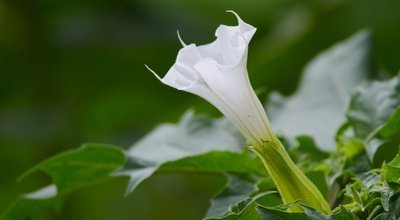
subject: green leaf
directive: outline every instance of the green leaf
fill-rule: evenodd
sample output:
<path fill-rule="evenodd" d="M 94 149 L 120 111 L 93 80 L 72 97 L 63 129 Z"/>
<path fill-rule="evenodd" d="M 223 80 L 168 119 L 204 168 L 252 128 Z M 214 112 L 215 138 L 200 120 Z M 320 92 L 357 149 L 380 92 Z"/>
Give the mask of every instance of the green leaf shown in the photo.
<path fill-rule="evenodd" d="M 126 192 L 127 195 L 131 192 L 144 180 L 157 172 L 217 172 L 222 173 L 226 172 L 249 173 L 253 172 L 262 175 L 266 175 L 260 170 L 261 165 L 258 159 L 243 150 L 245 143 L 242 137 L 226 119 L 213 119 L 202 116 L 194 116 L 192 112 L 186 113 L 178 124 L 165 124 L 158 127 L 153 131 L 129 149 L 127 153 L 128 160 L 124 168 L 116 172 L 115 175 L 120 175 L 129 176 L 130 180 Z"/>
<path fill-rule="evenodd" d="M 387 187 L 382 187 L 381 191 L 380 189 L 381 197 L 382 198 L 380 198 L 382 206 L 385 211 L 389 211 L 390 207 L 390 201 L 392 197 L 395 193 L 395 191 Z"/>
<path fill-rule="evenodd" d="M 400 75 L 388 81 L 375 81 L 358 87 L 352 97 L 347 115 L 349 121 L 358 137 L 362 138 L 366 138 L 376 129 L 385 123 L 393 113 L 400 105 Z M 374 152 L 370 152 L 372 155 Z"/>
<path fill-rule="evenodd" d="M 222 217 L 219 217 L 207 218 L 207 220 L 262 220 L 257 210 L 257 208 L 260 204 L 264 204 L 265 201 L 276 200 L 276 197 L 277 191 L 267 191 L 256 195 L 252 197 L 248 197 L 248 198 L 233 206 L 230 212 Z M 278 204 L 281 204 L 281 200 L 280 203 Z"/>
<path fill-rule="evenodd" d="M 304 213 L 288 212 L 276 209 L 263 207 L 258 205 L 257 210 L 263 220 L 307 220 L 306 216 Z"/>
<path fill-rule="evenodd" d="M 387 161 L 391 160 L 398 151 L 400 144 L 400 127 L 398 124 L 400 121 L 400 109 L 397 109 L 388 120 L 387 122 L 376 129 L 366 138 L 365 143 L 365 147 L 370 160 L 375 164 L 379 166 L 381 165 L 383 161 Z"/>
<path fill-rule="evenodd" d="M 371 66 L 371 41 L 369 31 L 361 31 L 347 40 L 338 44 L 319 55 L 309 63 L 304 72 L 302 80 L 296 93 L 290 97 L 284 98 L 276 93 L 271 94 L 269 105 L 267 109 L 270 110 L 269 114 L 274 130 L 282 134 L 286 137 L 292 138 L 302 135 L 310 135 L 315 139 L 316 145 L 321 147 L 326 150 L 334 150 L 336 145 L 334 141 L 335 133 L 339 126 L 345 122 L 344 114 L 347 109 L 351 92 L 354 88 L 358 84 L 374 71 Z"/>
<path fill-rule="evenodd" d="M 385 171 L 385 180 L 389 183 L 397 184 L 400 185 L 400 156 L 398 153 L 395 158 L 390 162 L 388 164 L 384 164 L 383 167 L 383 168 Z"/>
<path fill-rule="evenodd" d="M 44 161 L 28 171 L 21 177 L 23 178 L 37 171 L 42 171 L 51 177 L 54 183 L 35 192 L 28 194 L 22 196 L 15 201 L 2 216 L 3 219 L 8 219 L 19 220 L 32 218 L 39 207 L 46 205 L 51 205 L 59 208 L 64 198 L 70 193 L 78 189 L 98 182 L 107 179 L 110 173 L 123 165 L 125 161 L 125 157 L 123 151 L 119 148 L 111 145 L 95 144 L 85 144 L 80 148 L 75 150 L 71 150 L 57 155 Z"/>
<path fill-rule="evenodd" d="M 390 203 L 390 207 L 387 211 L 380 213 L 379 213 L 372 219 L 375 220 L 386 220 L 399 219 L 400 215 L 400 197 L 397 197 L 394 201 Z"/>
<path fill-rule="evenodd" d="M 263 220 L 358 220 L 358 218 L 348 210 L 342 206 L 334 210 L 331 215 L 325 215 L 318 212 L 312 208 L 307 206 L 302 206 L 305 211 L 304 213 L 297 213 L 284 211 L 273 208 L 268 208 L 259 206 L 257 208 Z"/>
<path fill-rule="evenodd" d="M 400 75 L 388 81 L 375 81 L 358 87 L 352 97 L 347 115 L 349 122 L 357 138 L 363 140 L 367 154 L 369 159 L 376 167 L 380 167 L 383 161 L 390 161 L 398 151 L 400 143 Z"/>
<path fill-rule="evenodd" d="M 257 191 L 257 181 L 254 180 L 254 178 L 229 174 L 226 174 L 228 181 L 225 188 L 215 197 L 211 201 L 211 206 L 207 212 L 206 219 L 214 217 L 221 217 L 232 211 L 233 206 L 245 200 L 253 193 Z"/>
<path fill-rule="evenodd" d="M 223 172 L 240 173 L 253 173 L 262 176 L 266 175 L 266 171 L 262 168 L 262 164 L 260 160 L 245 150 L 241 153 L 232 152 L 226 151 L 212 151 L 208 153 L 192 156 L 186 157 L 175 161 L 167 162 L 163 164 L 158 168 L 157 172 L 185 172 L 208 173 L 219 173 Z"/>
<path fill-rule="evenodd" d="M 141 182 L 155 173 L 165 173 L 178 172 L 191 173 L 189 172 L 198 173 L 222 173 L 226 172 L 237 173 L 253 173 L 262 176 L 266 175 L 262 167 L 261 161 L 246 151 L 241 152 L 217 151 L 212 151 L 210 152 L 181 158 L 176 160 L 158 164 L 132 157 L 128 157 L 128 161 L 123 168 L 114 173 L 114 175 L 119 175 L 130 176 L 130 182 L 126 192 L 127 195 Z"/>
<path fill-rule="evenodd" d="M 395 111 L 384 125 L 380 130 L 379 134 L 383 136 L 382 137 L 387 139 L 397 135 L 398 137 L 400 134 L 400 107 Z"/>
<path fill-rule="evenodd" d="M 334 211 L 330 218 L 330 220 L 358 220 L 358 217 L 356 216 L 348 210 L 342 206 L 340 206 L 337 212 L 337 209 Z"/>
<path fill-rule="evenodd" d="M 311 137 L 307 136 L 299 136 L 296 138 L 299 144 L 296 148 L 292 150 L 296 155 L 301 154 L 306 155 L 308 159 L 311 159 L 315 161 L 319 161 L 325 159 L 329 157 L 329 153 L 322 150 L 316 146 L 314 141 Z"/>
<path fill-rule="evenodd" d="M 400 146 L 400 108 L 398 108 L 392 115 L 385 124 L 384 124 L 377 129 L 366 139 L 365 143 L 366 149 L 367 147 L 367 152 L 371 161 L 378 165 L 382 164 L 383 161 L 387 161 L 391 160 L 396 153 L 397 153 Z"/>

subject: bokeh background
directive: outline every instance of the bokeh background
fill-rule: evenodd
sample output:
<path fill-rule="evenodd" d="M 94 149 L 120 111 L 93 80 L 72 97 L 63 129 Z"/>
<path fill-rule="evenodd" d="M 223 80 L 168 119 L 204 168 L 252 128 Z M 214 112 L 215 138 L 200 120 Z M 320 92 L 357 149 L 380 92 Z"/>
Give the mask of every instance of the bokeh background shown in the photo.
<path fill-rule="evenodd" d="M 237 24 L 233 15 L 224 12 L 228 9 L 235 10 L 245 21 L 257 27 L 257 32 L 250 46 L 248 67 L 253 85 L 264 98 L 269 91 L 277 90 L 287 95 L 294 91 L 303 68 L 312 57 L 322 50 L 364 28 L 369 28 L 373 33 L 375 61 L 378 71 L 394 74 L 400 69 L 400 0 L 309 0 L 305 1 L 289 0 L 208 0 L 196 1 L 174 0 L 89 0 L 85 1 L 19 0 L 0 0 L 0 213 L 19 194 L 29 192 L 47 184 L 51 180 L 39 174 L 17 183 L 17 178 L 30 167 L 50 156 L 62 151 L 78 147 L 81 143 L 90 142 L 110 143 L 127 148 L 161 122 L 176 122 L 182 113 L 193 106 L 196 112 L 219 116 L 218 112 L 209 104 L 197 97 L 177 91 L 161 84 L 143 66 L 147 64 L 163 75 L 173 63 L 180 46 L 176 36 L 177 28 L 187 43 L 205 44 L 214 40 L 214 31 L 219 24 Z M 218 176 L 168 174 L 156 176 L 144 182 L 134 193 L 127 197 L 122 196 L 128 179 L 121 177 L 75 192 L 68 198 L 64 207 L 59 213 L 46 208 L 40 212 L 40 219 L 137 219 L 141 220 L 154 219 L 188 220 L 201 218 L 209 205 L 208 199 L 224 184 L 224 179 Z"/>

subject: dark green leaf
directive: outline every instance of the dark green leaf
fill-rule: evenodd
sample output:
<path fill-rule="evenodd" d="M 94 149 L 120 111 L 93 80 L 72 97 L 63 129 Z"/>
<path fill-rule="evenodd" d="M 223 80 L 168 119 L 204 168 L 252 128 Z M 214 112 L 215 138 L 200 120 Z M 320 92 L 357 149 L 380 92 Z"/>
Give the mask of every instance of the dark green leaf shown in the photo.
<path fill-rule="evenodd" d="M 55 156 L 39 164 L 23 175 L 25 177 L 37 171 L 43 171 L 52 178 L 53 184 L 45 187 L 35 192 L 28 194 L 22 196 L 15 201 L 4 214 L 2 218 L 6 219 L 21 220 L 32 218 L 39 207 L 46 205 L 50 205 L 59 207 L 63 199 L 71 192 L 78 189 L 95 183 L 104 180 L 109 177 L 109 174 L 124 164 L 125 158 L 123 151 L 120 148 L 108 145 L 96 144 L 84 144 L 81 148 L 65 152 Z"/>
<path fill-rule="evenodd" d="M 387 187 L 382 187 L 381 191 L 381 198 L 380 198 L 382 206 L 385 211 L 389 211 L 390 205 L 390 200 L 395 193 L 395 191 Z"/>
<path fill-rule="evenodd" d="M 390 138 L 397 135 L 398 137 L 400 134 L 400 107 L 395 111 L 384 125 L 380 130 L 380 134 L 385 138 Z M 400 93 L 399 94 L 400 96 Z"/>
<path fill-rule="evenodd" d="M 398 153 L 397 155 L 392 161 L 387 164 L 384 164 L 383 168 L 385 171 L 385 178 L 388 183 L 400 184 L 400 156 Z"/>
<path fill-rule="evenodd" d="M 310 159 L 314 161 L 320 161 L 329 157 L 329 153 L 322 150 L 315 145 L 314 141 L 311 137 L 307 136 L 299 136 L 296 138 L 298 142 L 298 146 L 294 149 L 293 150 L 296 155 L 302 154 L 307 156 L 307 159 Z"/>
<path fill-rule="evenodd" d="M 348 210 L 342 206 L 341 206 L 337 212 L 337 209 L 335 210 L 329 219 L 332 220 L 358 220 L 358 217 L 356 216 Z"/>
<path fill-rule="evenodd" d="M 306 215 L 303 213 L 292 213 L 276 209 L 268 208 L 260 206 L 258 206 L 257 209 L 260 215 L 263 220 L 307 220 Z"/>
<path fill-rule="evenodd" d="M 325 215 L 318 212 L 312 208 L 307 206 L 302 206 L 305 212 L 303 213 L 293 213 L 275 209 L 262 207 L 257 208 L 259 212 L 264 220 L 303 220 L 301 219 L 308 220 L 358 220 L 358 218 L 344 207 L 340 207 L 334 210 L 331 215 Z"/>
<path fill-rule="evenodd" d="M 400 124 L 399 126 L 400 118 L 400 109 L 397 109 L 390 117 L 387 122 L 382 125 L 369 135 L 365 141 L 365 146 L 370 160 L 374 162 L 374 164 L 380 166 L 383 161 L 387 161 L 391 160 L 398 151 L 400 143 Z"/>
<path fill-rule="evenodd" d="M 396 219 L 396 220 L 400 218 L 400 197 L 397 197 L 397 199 L 390 203 L 390 207 L 389 207 L 388 211 L 380 213 L 379 212 L 375 215 L 377 216 L 371 216 L 374 217 L 373 220 L 392 220 Z"/>
<path fill-rule="evenodd" d="M 211 206 L 207 212 L 206 217 L 207 219 L 213 217 L 221 217 L 232 211 L 232 207 L 245 200 L 253 193 L 257 191 L 257 181 L 252 178 L 230 174 L 226 174 L 228 181 L 226 186 L 216 197 L 211 200 Z"/>
<path fill-rule="evenodd" d="M 358 137 L 365 138 L 370 135 L 373 131 L 386 122 L 393 113 L 400 105 L 400 75 L 388 81 L 381 82 L 377 81 L 364 85 L 358 87 L 352 97 L 347 115 L 349 121 Z"/>
<path fill-rule="evenodd" d="M 207 220 L 262 220 L 257 210 L 257 206 L 262 203 L 262 205 L 264 201 L 270 201 L 271 199 L 275 200 L 275 195 L 278 193 L 275 191 L 266 191 L 268 192 L 261 193 L 253 197 L 250 197 L 244 200 L 232 207 L 232 210 L 226 215 L 222 217 L 207 218 Z"/>

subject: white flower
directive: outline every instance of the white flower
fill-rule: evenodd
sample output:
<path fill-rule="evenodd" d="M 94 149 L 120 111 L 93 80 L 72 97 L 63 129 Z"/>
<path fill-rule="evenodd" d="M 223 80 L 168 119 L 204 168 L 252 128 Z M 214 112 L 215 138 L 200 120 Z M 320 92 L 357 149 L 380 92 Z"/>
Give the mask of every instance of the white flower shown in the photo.
<path fill-rule="evenodd" d="M 216 31 L 216 40 L 210 44 L 199 46 L 193 44 L 185 45 L 179 37 L 184 47 L 179 52 L 176 61 L 164 78 L 160 78 L 155 72 L 149 69 L 161 82 L 174 88 L 195 94 L 207 100 L 216 107 L 233 123 L 252 146 L 252 150 L 259 156 L 281 195 L 283 202 L 287 204 L 298 201 L 310 206 L 323 213 L 327 214 L 331 213 L 329 205 L 317 188 L 301 171 L 290 158 L 281 142 L 276 137 L 271 130 L 269 121 L 263 107 L 251 86 L 246 68 L 248 45 L 256 30 L 253 26 L 243 22 L 238 15 L 231 11 L 237 18 L 238 26 L 230 26 L 220 25 Z M 298 204 L 288 208 L 292 211 L 304 211 Z"/>
<path fill-rule="evenodd" d="M 175 63 L 170 69 L 164 78 L 160 78 L 155 72 L 148 68 L 161 82 L 174 88 L 195 94 L 207 100 L 221 111 L 238 129 L 245 138 L 254 146 L 262 146 L 266 142 L 273 140 L 274 136 L 270 127 L 268 119 L 263 107 L 251 86 L 246 69 L 248 45 L 256 30 L 254 27 L 242 21 L 240 17 L 232 11 L 227 11 L 233 13 L 236 17 L 238 21 L 238 26 L 232 26 L 220 25 L 216 31 L 216 40 L 209 44 L 198 46 L 194 44 L 187 45 L 179 38 L 184 47 L 179 52 Z"/>

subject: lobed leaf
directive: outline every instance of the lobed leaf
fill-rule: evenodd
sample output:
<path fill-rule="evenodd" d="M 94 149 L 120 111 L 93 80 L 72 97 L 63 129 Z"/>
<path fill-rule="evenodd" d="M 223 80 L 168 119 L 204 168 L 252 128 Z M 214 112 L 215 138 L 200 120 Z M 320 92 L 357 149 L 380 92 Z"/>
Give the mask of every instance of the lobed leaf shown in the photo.
<path fill-rule="evenodd" d="M 269 114 L 274 130 L 278 133 L 290 138 L 294 138 L 303 135 L 310 135 L 315 139 L 316 145 L 326 150 L 334 150 L 336 145 L 334 141 L 335 134 L 339 126 L 344 123 L 346 119 L 344 115 L 348 106 L 350 99 L 350 93 L 355 86 L 372 74 L 373 70 L 371 66 L 371 39 L 369 31 L 361 31 L 350 38 L 336 45 L 319 55 L 313 60 L 308 65 L 304 71 L 299 87 L 295 94 L 287 98 L 282 97 L 276 93 L 272 93 L 268 104 Z"/>

